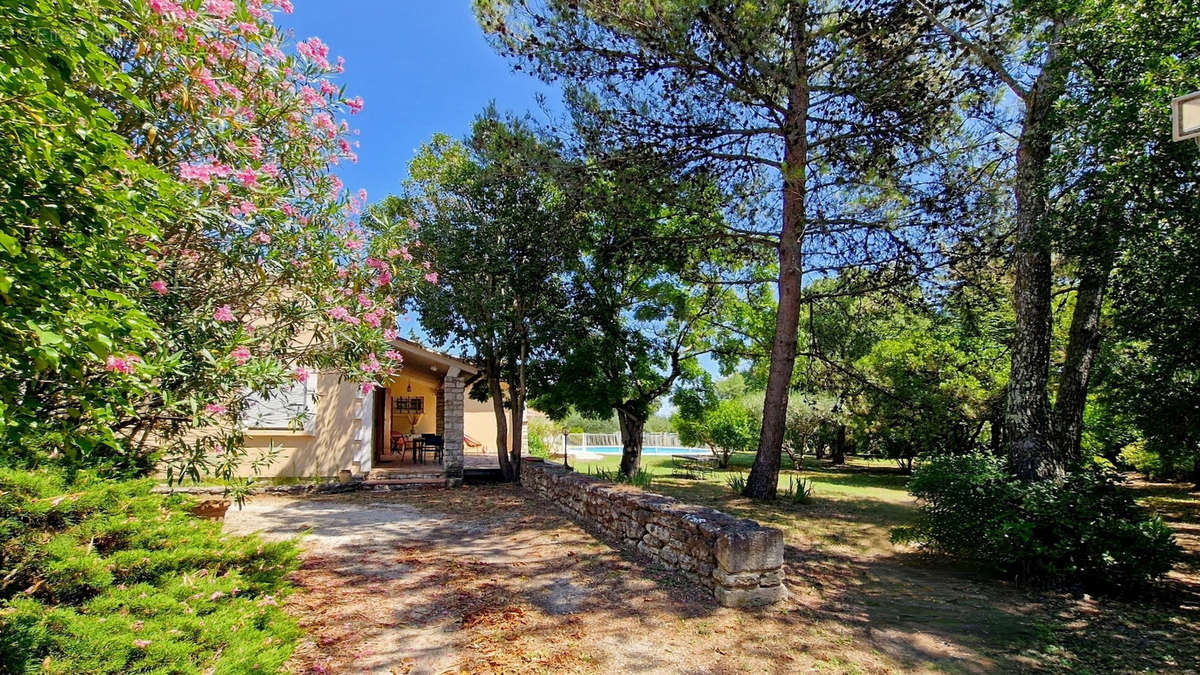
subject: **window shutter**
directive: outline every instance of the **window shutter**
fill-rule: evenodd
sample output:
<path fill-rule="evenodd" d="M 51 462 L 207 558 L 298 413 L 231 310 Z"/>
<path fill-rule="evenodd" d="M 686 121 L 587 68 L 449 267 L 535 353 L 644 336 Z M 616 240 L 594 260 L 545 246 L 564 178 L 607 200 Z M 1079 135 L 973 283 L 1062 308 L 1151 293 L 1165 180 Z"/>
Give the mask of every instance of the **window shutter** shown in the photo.
<path fill-rule="evenodd" d="M 296 382 L 265 397 L 253 394 L 248 398 L 245 419 L 247 426 L 251 429 L 287 430 L 295 428 L 294 421 L 306 413 L 310 413 L 303 420 L 303 427 L 311 421 L 311 393 L 307 382 Z"/>

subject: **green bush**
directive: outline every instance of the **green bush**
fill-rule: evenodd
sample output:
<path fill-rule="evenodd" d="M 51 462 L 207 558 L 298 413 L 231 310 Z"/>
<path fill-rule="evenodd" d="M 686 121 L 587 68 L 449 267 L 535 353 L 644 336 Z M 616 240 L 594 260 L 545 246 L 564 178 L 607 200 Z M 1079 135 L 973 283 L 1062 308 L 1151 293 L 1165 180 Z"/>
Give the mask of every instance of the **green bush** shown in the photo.
<path fill-rule="evenodd" d="M 1164 575 L 1182 555 L 1169 527 L 1136 504 L 1131 493 L 1117 485 L 1115 474 L 1092 468 L 1069 475 L 1061 481 L 1024 482 L 1009 476 L 1001 461 L 985 454 L 934 457 L 920 466 L 908 488 L 921 501 L 917 525 L 893 531 L 892 540 L 916 543 L 943 553 L 980 562 L 1002 574 L 1028 581 L 1055 583 L 1079 582 L 1094 587 L 1118 588 L 1146 583 Z"/>
<path fill-rule="evenodd" d="M 188 512 L 189 501 L 179 496 L 151 495 L 152 481 L 100 481 L 93 474 L 79 473 L 70 484 L 52 473 L 0 470 L 0 672 L 115 673 L 280 672 L 299 635 L 297 624 L 278 607 L 278 600 L 288 592 L 287 575 L 297 567 L 297 548 L 291 542 L 267 543 L 256 538 L 222 537 L 219 523 L 197 519 Z"/>
<path fill-rule="evenodd" d="M 788 487 L 783 491 L 781 496 L 786 500 L 796 504 L 807 504 L 811 501 L 814 485 L 810 479 L 800 478 L 798 480 L 791 476 L 788 477 Z"/>
<path fill-rule="evenodd" d="M 589 466 L 587 474 L 588 476 L 611 482 L 633 485 L 642 488 L 649 488 L 652 482 L 652 474 L 644 468 L 640 469 L 631 476 L 627 477 L 618 470 L 593 469 Z"/>
<path fill-rule="evenodd" d="M 1148 448 L 1145 440 L 1139 440 L 1123 447 L 1119 455 L 1120 460 L 1132 467 L 1138 472 L 1144 475 L 1147 480 L 1164 477 L 1164 464 L 1160 455 L 1153 450 Z"/>

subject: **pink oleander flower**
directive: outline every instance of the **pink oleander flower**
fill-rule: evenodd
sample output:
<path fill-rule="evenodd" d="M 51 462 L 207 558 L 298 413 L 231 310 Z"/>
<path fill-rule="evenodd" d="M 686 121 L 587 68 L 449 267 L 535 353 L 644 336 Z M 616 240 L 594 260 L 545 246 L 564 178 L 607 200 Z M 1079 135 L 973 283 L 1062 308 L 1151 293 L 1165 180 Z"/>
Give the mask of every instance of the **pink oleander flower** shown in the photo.
<path fill-rule="evenodd" d="M 157 280 L 149 284 L 150 288 L 160 295 L 165 295 L 169 292 L 165 281 L 161 280 Z"/>
<path fill-rule="evenodd" d="M 227 18 L 233 14 L 235 10 L 235 3 L 231 0 L 205 0 L 203 7 L 206 12 L 216 17 L 223 19 Z"/>
<path fill-rule="evenodd" d="M 377 385 L 373 382 L 363 382 L 360 387 L 361 394 L 368 394 L 374 390 Z"/>
<path fill-rule="evenodd" d="M 129 359 L 110 354 L 106 359 L 106 370 L 110 372 L 118 372 L 124 374 L 129 374 L 133 372 L 133 364 Z"/>
<path fill-rule="evenodd" d="M 360 240 L 352 237 L 345 240 L 345 245 L 348 249 L 353 250 L 360 250 L 364 243 Z"/>
<path fill-rule="evenodd" d="M 387 328 L 383 332 L 385 339 L 392 340 L 396 340 L 398 336 L 397 331 L 393 328 Z"/>
<path fill-rule="evenodd" d="M 254 187 L 257 183 L 257 173 L 251 168 L 247 167 L 237 172 L 236 175 L 237 179 L 246 187 Z"/>
<path fill-rule="evenodd" d="M 362 320 L 370 326 L 374 328 L 379 328 L 381 324 L 381 313 L 379 309 L 375 311 L 369 312 L 363 315 Z"/>
<path fill-rule="evenodd" d="M 230 356 L 235 360 L 238 365 L 243 365 L 250 359 L 251 355 L 250 351 L 245 347 L 238 347 L 231 352 Z"/>
<path fill-rule="evenodd" d="M 437 284 L 439 280 L 439 276 L 437 272 L 431 272 L 424 275 L 424 279 L 428 282 L 432 284 Z"/>
<path fill-rule="evenodd" d="M 213 316 L 214 320 L 222 323 L 235 321 L 236 320 L 230 306 L 227 304 L 215 309 Z"/>
<path fill-rule="evenodd" d="M 390 272 L 386 270 L 382 270 L 377 279 L 377 284 L 380 286 L 387 286 L 393 278 Z"/>
<path fill-rule="evenodd" d="M 357 114 L 362 111 L 364 104 L 363 100 L 361 96 L 356 96 L 355 98 L 346 100 L 346 103 L 352 114 Z"/>
<path fill-rule="evenodd" d="M 370 297 L 363 293 L 359 293 L 357 296 L 357 299 L 360 305 L 364 308 L 369 308 L 374 304 Z"/>
<path fill-rule="evenodd" d="M 392 361 L 403 361 L 403 355 L 401 352 L 394 350 L 387 350 L 384 355 L 387 360 Z"/>
<path fill-rule="evenodd" d="M 268 244 L 272 241 L 270 235 L 265 232 L 260 232 L 250 237 L 250 241 L 256 243 L 264 244 Z"/>
<path fill-rule="evenodd" d="M 365 372 L 372 373 L 379 371 L 381 367 L 381 365 L 377 358 L 373 354 L 369 356 L 368 360 L 363 363 L 361 367 Z"/>
<path fill-rule="evenodd" d="M 305 383 L 308 379 L 309 375 L 308 371 L 302 367 L 296 367 L 292 377 L 297 381 L 301 383 Z"/>
<path fill-rule="evenodd" d="M 386 256 L 392 258 L 397 257 L 401 255 L 401 249 L 392 248 L 387 251 Z"/>
<path fill-rule="evenodd" d="M 226 407 L 222 405 L 210 403 L 205 406 L 205 412 L 211 415 L 223 415 L 227 411 Z"/>
<path fill-rule="evenodd" d="M 328 310 L 327 315 L 331 318 L 340 320 L 344 320 L 351 315 L 346 308 L 340 306 L 336 306 Z"/>

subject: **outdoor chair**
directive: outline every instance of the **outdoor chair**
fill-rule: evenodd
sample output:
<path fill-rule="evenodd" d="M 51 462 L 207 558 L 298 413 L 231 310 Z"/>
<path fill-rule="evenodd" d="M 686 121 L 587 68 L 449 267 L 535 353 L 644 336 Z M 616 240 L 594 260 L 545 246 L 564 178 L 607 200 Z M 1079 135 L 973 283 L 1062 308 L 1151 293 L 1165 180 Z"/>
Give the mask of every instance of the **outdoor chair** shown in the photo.
<path fill-rule="evenodd" d="M 435 434 L 424 434 L 422 438 L 424 449 L 432 451 L 435 462 L 441 463 L 442 459 L 444 447 L 444 441 L 443 437 Z"/>

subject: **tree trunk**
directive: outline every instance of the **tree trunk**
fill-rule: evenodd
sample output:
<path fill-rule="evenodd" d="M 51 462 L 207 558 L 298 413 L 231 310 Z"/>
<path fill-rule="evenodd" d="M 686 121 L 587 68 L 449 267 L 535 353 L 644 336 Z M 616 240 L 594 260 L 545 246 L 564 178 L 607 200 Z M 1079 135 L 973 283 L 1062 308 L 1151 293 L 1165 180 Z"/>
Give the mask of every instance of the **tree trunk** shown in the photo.
<path fill-rule="evenodd" d="M 622 456 L 620 466 L 620 473 L 630 478 L 639 471 L 643 444 L 643 432 L 645 420 L 618 407 L 617 415 L 622 437 Z"/>
<path fill-rule="evenodd" d="M 1091 370 L 1100 341 L 1100 319 L 1104 296 L 1111 269 L 1111 257 L 1106 257 L 1087 270 L 1080 277 L 1070 329 L 1067 349 L 1054 406 L 1054 429 L 1056 433 L 1059 453 L 1067 467 L 1075 465 L 1081 460 L 1081 437 Z"/>
<path fill-rule="evenodd" d="M 832 464 L 837 465 L 845 465 L 845 459 L 846 429 L 845 425 L 838 425 L 837 432 L 835 435 L 831 454 Z"/>
<path fill-rule="evenodd" d="M 797 333 L 802 301 L 802 249 L 806 219 L 807 119 L 810 94 L 807 79 L 807 56 L 806 9 L 797 9 L 791 17 L 793 36 L 794 83 L 790 93 L 786 118 L 784 122 L 783 219 L 778 250 L 779 262 L 778 303 L 774 340 L 772 344 L 758 449 L 743 495 L 764 500 L 776 497 L 789 392 L 797 350 Z"/>
<path fill-rule="evenodd" d="M 1049 126 L 1049 115 L 1065 87 L 1065 64 L 1059 55 L 1056 38 L 1051 43 L 1042 72 L 1025 98 L 1026 111 L 1017 152 L 1017 165 L 1014 186 L 1016 213 L 1014 264 L 1014 294 L 1015 330 L 1012 347 L 1006 425 L 1013 471 L 1023 480 L 1051 479 L 1062 475 L 1062 465 L 1051 437 L 1048 392 L 1051 333 L 1051 254 L 1049 236 L 1044 223 L 1048 211 L 1047 162 L 1051 152 L 1052 132 Z"/>
<path fill-rule="evenodd" d="M 493 370 L 487 374 L 489 395 L 492 401 L 497 427 L 497 455 L 504 478 L 510 481 L 515 479 L 508 453 L 508 437 L 507 422 L 503 402 L 503 392 L 498 375 Z"/>
<path fill-rule="evenodd" d="M 514 392 L 510 384 L 510 391 L 512 402 L 512 440 L 510 451 L 512 476 L 511 480 L 516 481 L 520 479 L 521 465 L 522 443 L 524 428 L 524 416 L 526 401 L 526 361 L 528 353 L 528 339 L 522 335 L 515 390 Z"/>

